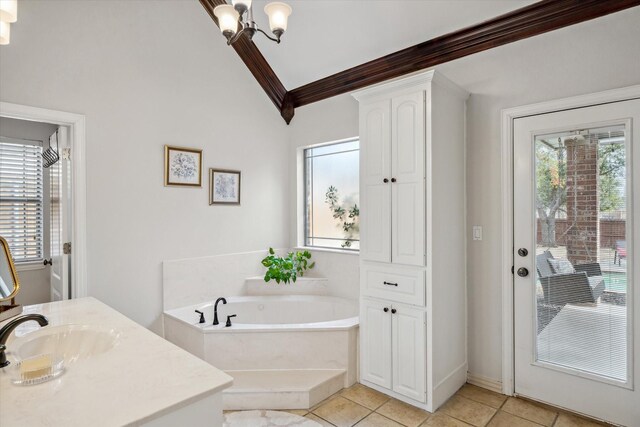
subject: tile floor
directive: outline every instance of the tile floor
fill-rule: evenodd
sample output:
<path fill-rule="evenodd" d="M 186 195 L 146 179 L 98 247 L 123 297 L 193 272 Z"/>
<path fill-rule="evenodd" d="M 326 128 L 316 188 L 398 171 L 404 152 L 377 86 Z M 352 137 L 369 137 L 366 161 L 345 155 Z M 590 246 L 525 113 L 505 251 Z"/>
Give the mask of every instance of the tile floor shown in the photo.
<path fill-rule="evenodd" d="M 452 398 L 433 414 L 416 408 L 359 384 L 342 390 L 309 410 L 293 410 L 289 412 L 314 420 L 323 426 L 334 427 L 462 427 L 466 426 L 513 427 L 585 427 L 606 425 L 543 405 L 533 403 L 523 399 L 509 397 L 468 384 L 464 385 Z"/>

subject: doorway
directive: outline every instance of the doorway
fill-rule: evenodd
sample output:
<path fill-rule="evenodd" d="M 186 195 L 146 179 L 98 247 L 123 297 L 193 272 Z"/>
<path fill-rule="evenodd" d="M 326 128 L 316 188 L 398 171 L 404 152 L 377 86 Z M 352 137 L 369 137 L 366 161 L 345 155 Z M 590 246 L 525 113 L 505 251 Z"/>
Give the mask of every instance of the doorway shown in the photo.
<path fill-rule="evenodd" d="M 42 257 L 47 263 L 47 273 L 50 279 L 50 300 L 57 300 L 87 296 L 86 230 L 85 119 L 82 115 L 9 103 L 0 102 L 0 118 L 39 123 L 47 123 L 55 126 L 58 130 L 54 135 L 58 161 L 45 170 L 49 183 L 50 196 L 47 201 L 47 213 L 50 224 L 47 248 L 51 252 Z M 48 140 L 43 148 L 48 148 L 50 142 Z"/>
<path fill-rule="evenodd" d="M 639 348 L 639 310 L 633 299 L 638 256 L 634 256 L 633 243 L 638 240 L 635 200 L 640 200 L 640 180 L 632 168 L 640 163 L 640 132 L 633 127 L 640 122 L 640 99 L 631 99 L 594 105 L 543 111 L 512 117 L 512 204 L 511 243 L 508 254 L 514 269 L 509 281 L 511 292 L 512 364 L 511 391 L 516 394 L 600 419 L 625 425 L 637 425 L 640 416 L 638 384 Z"/>

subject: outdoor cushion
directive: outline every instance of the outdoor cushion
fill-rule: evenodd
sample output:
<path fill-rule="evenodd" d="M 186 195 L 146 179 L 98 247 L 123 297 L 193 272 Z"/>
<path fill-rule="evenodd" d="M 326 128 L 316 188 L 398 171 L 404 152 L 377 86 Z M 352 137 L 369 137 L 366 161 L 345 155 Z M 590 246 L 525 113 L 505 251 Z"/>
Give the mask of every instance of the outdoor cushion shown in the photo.
<path fill-rule="evenodd" d="M 552 270 L 557 274 L 574 273 L 575 270 L 571 262 L 566 259 L 560 258 L 549 258 L 547 260 L 551 266 Z"/>

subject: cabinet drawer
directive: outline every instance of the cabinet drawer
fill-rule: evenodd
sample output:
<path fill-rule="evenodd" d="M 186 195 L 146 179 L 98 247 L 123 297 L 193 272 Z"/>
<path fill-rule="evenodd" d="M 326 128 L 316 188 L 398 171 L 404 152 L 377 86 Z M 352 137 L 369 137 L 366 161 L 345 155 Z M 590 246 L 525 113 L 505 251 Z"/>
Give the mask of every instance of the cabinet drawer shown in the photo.
<path fill-rule="evenodd" d="M 363 296 L 367 296 L 385 299 L 420 306 L 426 305 L 425 294 L 425 270 L 420 268 L 403 267 L 365 264 L 361 266 L 361 292 Z"/>

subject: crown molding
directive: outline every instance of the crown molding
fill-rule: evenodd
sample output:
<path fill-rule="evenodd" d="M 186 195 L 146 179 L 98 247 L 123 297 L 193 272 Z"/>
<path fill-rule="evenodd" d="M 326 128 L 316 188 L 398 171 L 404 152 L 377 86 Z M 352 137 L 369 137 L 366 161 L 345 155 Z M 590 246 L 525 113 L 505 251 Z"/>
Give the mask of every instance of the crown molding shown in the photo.
<path fill-rule="evenodd" d="M 278 109 L 288 125 L 295 114 L 295 108 L 342 94 L 349 93 L 388 80 L 426 69 L 437 65 L 500 46 L 593 19 L 640 5 L 640 0 L 543 0 L 486 21 L 424 42 L 365 63 L 291 90 L 287 91 L 265 59 L 251 40 L 244 35 L 233 47 Z M 217 25 L 212 9 L 219 4 L 224 4 L 225 0 L 199 0 Z"/>

